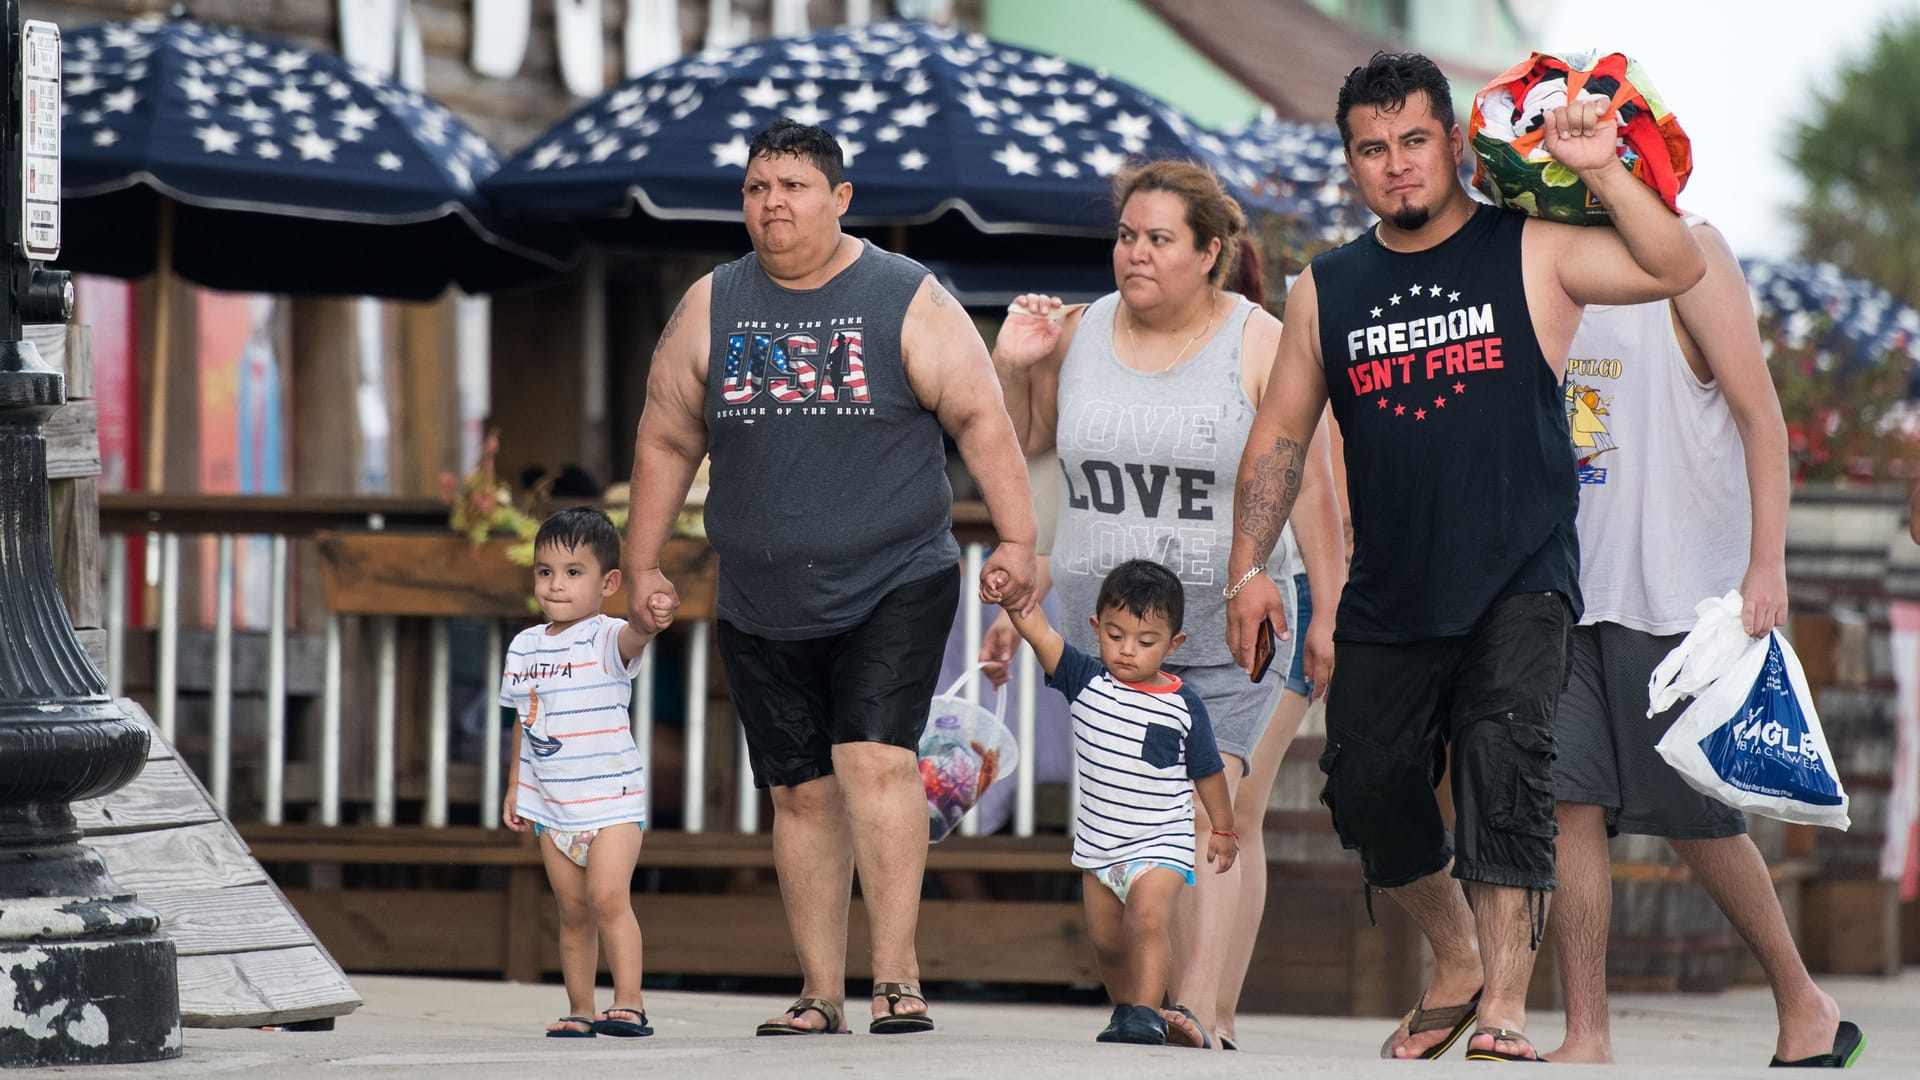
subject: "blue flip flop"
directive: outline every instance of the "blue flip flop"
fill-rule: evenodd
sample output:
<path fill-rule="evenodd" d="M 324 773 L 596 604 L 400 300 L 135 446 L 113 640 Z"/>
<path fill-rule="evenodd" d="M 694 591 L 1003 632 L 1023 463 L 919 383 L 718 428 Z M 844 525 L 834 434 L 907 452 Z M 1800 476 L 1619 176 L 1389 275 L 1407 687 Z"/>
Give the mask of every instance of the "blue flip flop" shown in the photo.
<path fill-rule="evenodd" d="M 592 1021 L 592 1027 L 595 1034 L 623 1038 L 645 1037 L 653 1035 L 653 1029 L 649 1026 L 645 1010 L 618 1006 L 613 1006 L 605 1011 L 607 1019 Z M 612 1018 L 614 1013 L 624 1013 L 638 1018 L 637 1022 Z"/>
<path fill-rule="evenodd" d="M 587 1025 L 590 1030 L 584 1031 L 579 1031 L 568 1028 L 546 1031 L 546 1036 L 550 1038 L 594 1038 L 597 1033 L 595 1029 L 599 1022 L 590 1016 L 561 1016 L 560 1023 L 577 1023 Z"/>

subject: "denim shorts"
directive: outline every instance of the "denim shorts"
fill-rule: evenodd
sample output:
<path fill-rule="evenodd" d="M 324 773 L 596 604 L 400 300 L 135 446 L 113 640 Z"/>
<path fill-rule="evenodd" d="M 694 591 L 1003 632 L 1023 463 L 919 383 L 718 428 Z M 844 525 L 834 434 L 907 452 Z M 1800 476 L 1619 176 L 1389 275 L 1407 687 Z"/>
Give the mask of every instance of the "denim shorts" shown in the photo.
<path fill-rule="evenodd" d="M 1305 635 L 1310 626 L 1313 607 L 1307 574 L 1299 573 L 1294 576 L 1296 599 L 1296 614 L 1292 626 L 1295 645 L 1285 689 L 1303 697 L 1311 697 L 1313 685 L 1305 676 L 1303 659 Z"/>

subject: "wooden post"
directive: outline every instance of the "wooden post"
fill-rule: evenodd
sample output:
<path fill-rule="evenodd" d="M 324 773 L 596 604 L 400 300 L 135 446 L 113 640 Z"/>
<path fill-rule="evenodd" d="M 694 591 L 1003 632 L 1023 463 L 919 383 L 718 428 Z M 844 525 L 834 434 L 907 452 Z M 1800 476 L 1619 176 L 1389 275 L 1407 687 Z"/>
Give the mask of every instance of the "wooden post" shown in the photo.
<path fill-rule="evenodd" d="M 35 343 L 48 365 L 66 376 L 68 403 L 47 425 L 49 490 L 53 555 L 57 587 L 76 632 L 96 666 L 105 672 L 105 629 L 100 591 L 101 549 L 99 537 L 97 478 L 101 470 L 90 334 L 85 326 L 44 325 L 27 327 L 27 338 Z"/>

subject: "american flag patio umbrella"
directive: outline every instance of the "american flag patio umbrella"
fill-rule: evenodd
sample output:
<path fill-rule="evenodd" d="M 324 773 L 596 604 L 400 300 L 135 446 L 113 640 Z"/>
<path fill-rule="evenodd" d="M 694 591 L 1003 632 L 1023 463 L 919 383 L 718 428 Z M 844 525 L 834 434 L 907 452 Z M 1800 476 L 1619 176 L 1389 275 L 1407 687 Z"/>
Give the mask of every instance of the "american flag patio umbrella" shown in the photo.
<path fill-rule="evenodd" d="M 237 290 L 431 299 L 454 283 L 474 292 L 550 273 L 565 264 L 560 254 L 505 236 L 477 193 L 477 185 L 499 166 L 494 150 L 438 102 L 357 69 L 336 56 L 264 36 L 177 19 L 152 19 L 79 28 L 63 34 L 63 248 L 59 266 L 131 278 L 165 266 L 202 285 Z"/>
<path fill-rule="evenodd" d="M 700 53 L 611 89 L 536 139 L 481 185 L 498 206 L 516 215 L 577 221 L 595 237 L 611 242 L 655 243 L 663 222 L 739 222 L 740 182 L 752 133 L 783 116 L 829 129 L 841 143 L 855 192 L 848 225 L 927 223 L 953 211 L 980 234 L 1111 236 L 1111 177 L 1132 159 L 1190 158 L 1216 169 L 1236 194 L 1261 209 L 1280 205 L 1252 190 L 1256 174 L 1178 111 L 1122 82 L 1053 56 L 926 24 L 896 21 Z"/>
<path fill-rule="evenodd" d="M 1267 197 L 1290 201 L 1304 229 L 1317 240 L 1328 244 L 1346 243 L 1375 220 L 1351 190 L 1342 141 L 1335 125 L 1265 118 L 1252 123 L 1224 130 L 1218 136 L 1225 150 L 1254 174 L 1253 186 Z"/>
<path fill-rule="evenodd" d="M 1816 363 L 1824 369 L 1846 371 L 1894 353 L 1915 367 L 1910 396 L 1920 396 L 1920 313 L 1873 283 L 1853 276 L 1830 264 L 1796 259 L 1742 259 L 1742 263 L 1757 314 L 1770 323 L 1775 343 L 1794 348 L 1814 346 Z"/>

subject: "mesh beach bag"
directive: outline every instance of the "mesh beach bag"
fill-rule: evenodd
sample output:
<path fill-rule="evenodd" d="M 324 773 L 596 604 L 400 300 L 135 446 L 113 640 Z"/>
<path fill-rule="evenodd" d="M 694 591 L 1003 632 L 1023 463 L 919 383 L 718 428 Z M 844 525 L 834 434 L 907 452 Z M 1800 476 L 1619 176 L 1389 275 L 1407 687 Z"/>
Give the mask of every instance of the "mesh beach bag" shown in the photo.
<path fill-rule="evenodd" d="M 1573 171 L 1559 164 L 1544 150 L 1545 112 L 1573 100 L 1604 99 L 1620 124 L 1617 148 L 1623 167 L 1656 191 L 1677 214 L 1677 197 L 1691 173 L 1690 141 L 1637 63 L 1620 53 L 1537 53 L 1498 76 L 1476 95 L 1469 119 L 1469 137 L 1476 160 L 1473 185 L 1495 204 L 1521 210 L 1532 216 L 1572 224 L 1606 224 L 1609 215 Z"/>
<path fill-rule="evenodd" d="M 996 781 L 1012 774 L 1019 764 L 1019 746 L 1004 721 L 1008 691 L 999 693 L 993 711 L 959 696 L 969 681 L 978 678 L 983 665 L 976 664 L 967 669 L 945 692 L 931 699 L 928 721 L 918 746 L 918 765 L 925 789 L 929 817 L 930 841 L 938 842 L 957 828 L 964 817 Z"/>

